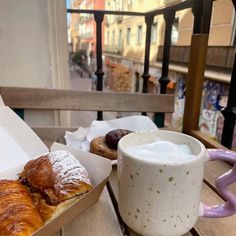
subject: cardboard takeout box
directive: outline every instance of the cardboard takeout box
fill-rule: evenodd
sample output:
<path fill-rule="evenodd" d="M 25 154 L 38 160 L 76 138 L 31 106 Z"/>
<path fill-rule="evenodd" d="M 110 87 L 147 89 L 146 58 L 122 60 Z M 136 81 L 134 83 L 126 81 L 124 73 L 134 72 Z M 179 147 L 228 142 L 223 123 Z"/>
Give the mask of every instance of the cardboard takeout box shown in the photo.
<path fill-rule="evenodd" d="M 0 106 L 0 145 L 1 149 L 0 162 L 0 179 L 14 179 L 18 178 L 18 174 L 23 170 L 23 167 L 28 160 L 36 158 L 49 151 L 45 144 L 40 139 L 21 118 L 20 118 L 8 107 L 4 106 Z M 94 186 L 92 190 L 77 201 L 55 218 L 48 222 L 46 224 L 33 234 L 33 236 L 40 236 L 51 235 L 73 219 L 78 216 L 86 209 L 99 199 L 100 195 L 111 172 L 111 162 L 108 160 L 93 154 L 68 147 L 62 144 L 54 143 L 50 149 L 51 151 L 58 150 L 68 150 L 76 157 L 87 170 L 92 179 Z"/>

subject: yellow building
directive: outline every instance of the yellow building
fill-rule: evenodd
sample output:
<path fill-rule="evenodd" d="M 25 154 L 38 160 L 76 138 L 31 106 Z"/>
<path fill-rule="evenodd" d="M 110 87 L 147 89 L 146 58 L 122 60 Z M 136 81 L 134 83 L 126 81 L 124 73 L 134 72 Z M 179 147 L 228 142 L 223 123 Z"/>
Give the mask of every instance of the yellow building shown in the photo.
<path fill-rule="evenodd" d="M 105 37 L 105 51 L 117 53 L 121 56 L 125 58 L 130 58 L 139 60 L 143 58 L 144 53 L 145 39 L 145 30 L 146 26 L 143 16 L 116 16 L 107 16 L 106 20 Z M 118 1 L 110 0 L 106 0 L 106 10 L 123 11 L 146 12 L 155 8 L 162 6 L 162 4 L 155 0 L 146 1 L 142 0 L 116 0 Z M 155 35 L 152 41 L 152 45 L 157 45 L 159 42 L 157 36 L 157 32 L 159 27 L 158 23 L 161 17 L 155 17 L 153 28 L 153 32 Z M 151 55 L 157 54 L 151 49 Z M 142 6 L 142 9 L 139 7 Z"/>
<path fill-rule="evenodd" d="M 143 16 L 122 16 L 118 15 L 114 16 L 106 16 L 105 23 L 105 42 L 104 51 L 108 61 L 117 67 L 120 65 L 127 67 L 130 73 L 131 90 L 136 91 L 135 85 L 139 75 L 140 85 L 143 81 L 140 77 L 143 72 L 143 67 L 146 31 L 146 24 Z M 218 0 L 213 3 L 212 17 L 209 40 L 209 45 L 220 46 L 228 46 L 233 45 L 235 32 L 234 21 L 234 9 L 231 0 Z M 190 9 L 176 12 L 174 23 L 172 27 L 172 36 L 171 41 L 173 46 L 179 46 L 175 48 L 177 54 L 172 56 L 179 56 L 180 52 L 181 46 L 185 46 L 190 44 L 191 37 L 193 29 L 193 15 Z M 155 16 L 152 28 L 150 55 L 150 70 L 151 80 L 155 81 L 154 77 L 160 77 L 160 63 L 157 62 L 157 58 L 162 58 L 162 47 L 164 39 L 165 22 L 163 16 Z M 147 1 L 143 0 L 106 0 L 106 10 L 141 12 L 147 12 L 154 9 L 159 8 L 172 3 L 181 1 L 165 0 L 151 0 Z M 208 56 L 213 58 L 213 65 L 214 61 L 214 53 Z M 174 71 L 172 67 L 170 65 L 170 70 Z M 180 71 L 184 71 L 184 67 Z"/>
<path fill-rule="evenodd" d="M 127 16 L 115 15 L 106 17 L 105 38 L 105 43 L 104 50 L 109 62 L 113 63 L 113 72 L 117 67 L 117 71 L 121 71 L 119 67 L 121 66 L 126 68 L 130 75 L 130 91 L 140 91 L 142 86 L 137 87 L 136 84 L 138 79 L 141 86 L 142 82 L 141 78 L 143 67 L 144 54 L 146 31 L 146 25 L 144 16 Z M 143 0 L 106 0 L 106 10 L 140 12 L 147 12 L 154 9 L 162 7 L 166 4 L 173 3 L 178 1 L 151 0 L 147 1 Z M 158 50 L 158 45 L 162 44 L 163 38 L 161 37 L 164 33 L 164 23 L 163 16 L 156 16 L 153 21 L 151 41 L 150 56 L 150 61 L 155 62 Z M 149 68 L 153 77 L 160 73 L 158 69 L 154 68 Z"/>

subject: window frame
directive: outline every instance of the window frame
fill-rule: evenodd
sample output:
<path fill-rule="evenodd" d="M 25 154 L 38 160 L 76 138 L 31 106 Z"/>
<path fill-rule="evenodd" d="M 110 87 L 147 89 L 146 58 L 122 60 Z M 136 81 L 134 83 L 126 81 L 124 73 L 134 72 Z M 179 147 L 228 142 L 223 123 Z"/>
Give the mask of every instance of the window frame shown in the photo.
<path fill-rule="evenodd" d="M 142 44 L 143 32 L 143 26 L 142 25 L 138 25 L 137 27 L 137 31 L 136 38 L 137 45 L 141 45 Z"/>
<path fill-rule="evenodd" d="M 172 27 L 171 34 L 171 45 L 176 45 L 178 44 L 179 34 L 179 17 L 175 17 Z M 173 37 L 173 33 L 176 33 L 177 31 L 177 37 Z M 175 25 L 177 25 L 177 30 L 174 29 Z"/>
<path fill-rule="evenodd" d="M 122 29 L 119 29 L 118 34 L 118 49 L 120 50 L 122 46 Z"/>
<path fill-rule="evenodd" d="M 158 28 L 158 22 L 154 22 L 152 25 L 151 32 L 151 43 L 153 44 L 157 43 Z M 156 34 L 154 38 L 154 28 L 155 30 L 155 34 Z"/>
<path fill-rule="evenodd" d="M 131 41 L 131 27 L 128 27 L 126 33 L 126 44 L 129 45 L 130 45 Z"/>
<path fill-rule="evenodd" d="M 115 43 L 115 35 L 116 33 L 114 29 L 112 32 L 112 44 L 114 47 Z"/>

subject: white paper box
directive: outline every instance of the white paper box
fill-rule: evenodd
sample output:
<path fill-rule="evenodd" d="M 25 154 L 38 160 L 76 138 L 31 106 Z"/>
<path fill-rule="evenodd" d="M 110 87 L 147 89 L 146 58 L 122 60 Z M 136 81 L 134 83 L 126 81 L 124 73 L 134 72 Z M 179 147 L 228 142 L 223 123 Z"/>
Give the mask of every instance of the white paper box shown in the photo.
<path fill-rule="evenodd" d="M 19 117 L 8 107 L 4 106 L 0 106 L 0 144 L 1 148 L 0 163 L 0 179 L 16 179 L 18 174 L 23 170 L 23 167 L 27 161 L 38 157 L 48 152 L 49 150 L 40 139 L 24 121 Z M 109 160 L 93 154 L 75 149 L 58 143 L 54 143 L 51 148 L 51 150 L 68 150 L 76 157 L 87 170 L 91 177 L 94 185 L 94 188 L 88 193 L 73 204 L 54 219 L 48 222 L 36 232 L 32 235 L 37 236 L 51 235 L 58 230 L 64 225 L 79 215 L 96 201 L 98 200 L 111 171 L 111 161 Z"/>
<path fill-rule="evenodd" d="M 8 107 L 2 106 L 0 109 L 0 138 L 1 142 L 0 143 L 1 150 L 0 161 L 1 165 L 0 166 L 0 173 L 24 163 L 41 155 L 48 152 L 48 149 L 44 143 L 40 139 L 25 122 Z"/>
<path fill-rule="evenodd" d="M 0 106 L 5 106 L 5 105 L 1 96 L 0 94 Z"/>

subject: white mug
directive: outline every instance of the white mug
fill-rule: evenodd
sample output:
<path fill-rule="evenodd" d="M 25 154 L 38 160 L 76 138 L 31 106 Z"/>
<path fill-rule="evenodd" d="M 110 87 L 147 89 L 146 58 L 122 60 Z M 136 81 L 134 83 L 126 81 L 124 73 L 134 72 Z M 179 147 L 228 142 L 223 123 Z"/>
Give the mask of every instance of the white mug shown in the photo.
<path fill-rule="evenodd" d="M 193 137 L 181 133 L 169 131 L 158 130 L 156 131 L 144 131 L 132 133 L 125 136 L 119 141 L 118 148 L 118 186 L 119 184 L 118 205 L 119 211 L 122 218 L 127 225 L 136 232 L 143 235 L 152 236 L 176 236 L 185 234 L 194 226 L 199 216 L 206 217 L 226 217 L 234 214 L 236 210 L 236 199 L 230 191 L 226 190 L 227 186 L 236 181 L 236 171 L 234 167 L 232 171 L 217 179 L 216 185 L 217 189 L 227 200 L 226 204 L 215 206 L 207 206 L 200 202 L 200 196 L 203 180 L 204 164 L 206 161 L 219 160 L 223 160 L 236 162 L 236 153 L 224 150 L 206 149 L 202 143 Z M 187 144 L 190 148 L 195 157 L 193 159 L 172 163 L 166 163 L 155 161 L 148 159 L 140 159 L 133 155 L 127 153 L 127 148 L 149 143 L 156 141 L 157 139 L 168 141 L 178 144 Z"/>

